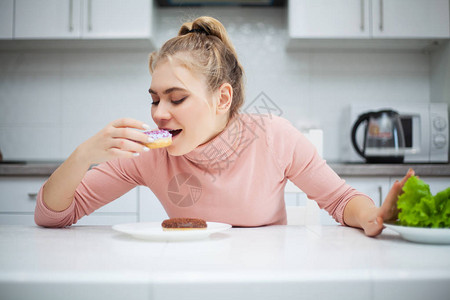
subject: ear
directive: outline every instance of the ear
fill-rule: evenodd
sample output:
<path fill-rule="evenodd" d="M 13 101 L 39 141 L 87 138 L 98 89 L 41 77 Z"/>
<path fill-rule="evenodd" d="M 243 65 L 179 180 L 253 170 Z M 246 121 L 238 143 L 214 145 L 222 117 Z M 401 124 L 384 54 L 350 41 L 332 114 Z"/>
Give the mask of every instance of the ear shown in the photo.
<path fill-rule="evenodd" d="M 218 99 L 216 111 L 217 114 L 223 114 L 228 113 L 229 110 L 232 102 L 233 94 L 233 90 L 232 86 L 228 83 L 223 83 L 219 88 L 218 95 Z"/>

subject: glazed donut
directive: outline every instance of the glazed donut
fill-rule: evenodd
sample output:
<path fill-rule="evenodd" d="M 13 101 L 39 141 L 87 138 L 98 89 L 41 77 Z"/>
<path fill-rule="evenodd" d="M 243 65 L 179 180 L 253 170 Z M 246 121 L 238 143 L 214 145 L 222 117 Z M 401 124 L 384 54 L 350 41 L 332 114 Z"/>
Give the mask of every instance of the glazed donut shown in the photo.
<path fill-rule="evenodd" d="M 145 131 L 144 133 L 146 134 L 154 140 L 155 141 L 144 144 L 147 147 L 151 149 L 166 147 L 171 145 L 172 143 L 172 136 L 170 132 L 166 130 L 155 130 L 151 131 Z"/>
<path fill-rule="evenodd" d="M 172 218 L 170 219 L 164 220 L 161 225 L 164 231 L 177 230 L 192 230 L 205 229 L 207 228 L 207 224 L 204 220 L 195 218 Z"/>

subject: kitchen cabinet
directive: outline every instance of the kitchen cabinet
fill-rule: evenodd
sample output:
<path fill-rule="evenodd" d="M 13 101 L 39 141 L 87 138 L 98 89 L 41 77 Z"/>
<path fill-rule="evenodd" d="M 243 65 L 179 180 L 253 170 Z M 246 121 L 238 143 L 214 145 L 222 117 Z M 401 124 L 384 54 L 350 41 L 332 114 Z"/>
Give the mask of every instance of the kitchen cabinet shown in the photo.
<path fill-rule="evenodd" d="M 287 221 L 288 225 L 334 225 L 338 224 L 328 212 L 320 208 L 316 202 L 307 198 L 307 195 L 294 184 L 288 180 L 285 189 L 285 201 L 287 216 Z"/>
<path fill-rule="evenodd" d="M 149 188 L 145 186 L 138 186 L 139 200 L 139 222 L 154 222 L 163 220 L 168 218 L 168 216 L 159 200 Z"/>
<path fill-rule="evenodd" d="M 417 47 L 422 48 L 430 44 L 430 39 L 448 39 L 450 35 L 450 13 L 448 0 L 348 0 L 290 0 L 288 6 L 288 29 L 290 40 L 289 46 L 296 47 L 307 47 L 324 46 L 328 48 L 345 46 L 346 47 L 360 46 L 367 47 L 396 48 L 400 47 L 412 48 Z"/>
<path fill-rule="evenodd" d="M 87 20 L 83 24 L 83 29 L 81 33 L 82 38 L 102 38 L 148 38 L 151 34 L 151 20 L 150 16 L 151 10 L 151 1 L 147 0 L 135 0 L 131 1 L 115 0 L 84 0 L 83 20 Z"/>
<path fill-rule="evenodd" d="M 42 184 L 46 181 L 48 177 L 0 177 L 0 224 L 19 225 L 34 225 L 34 213 L 37 194 Z M 124 195 L 99 209 L 90 215 L 86 216 L 79 220 L 77 224 L 88 225 L 110 225 L 129 222 L 138 222 L 138 189 L 133 189 Z"/>
<path fill-rule="evenodd" d="M 14 39 L 73 39 L 80 38 L 81 30 L 81 0 L 42 0 L 38 1 L 32 0 L 15 0 L 15 12 L 14 16 L 15 20 Z"/>
<path fill-rule="evenodd" d="M 369 0 L 291 0 L 289 3 L 289 36 L 299 38 L 370 38 L 369 9 Z"/>
<path fill-rule="evenodd" d="M 354 177 L 348 176 L 350 177 L 343 177 L 347 184 L 353 187 L 359 191 L 369 196 L 374 202 L 377 207 L 380 207 L 386 197 L 391 185 L 390 182 L 390 178 L 388 177 L 369 176 L 365 177 Z"/>
<path fill-rule="evenodd" d="M 14 0 L 4 0 L 0 1 L 0 39 L 11 39 L 13 35 L 13 18 L 14 4 Z"/>
<path fill-rule="evenodd" d="M 376 38 L 447 38 L 450 36 L 449 15 L 449 0 L 444 0 L 371 0 L 372 8 L 372 35 Z"/>
<path fill-rule="evenodd" d="M 147 39 L 151 37 L 152 23 L 152 12 L 153 8 L 151 0 L 136 0 L 132 1 L 110 0 L 43 0 L 39 1 L 29 0 L 15 0 L 15 24 L 14 39 Z"/>

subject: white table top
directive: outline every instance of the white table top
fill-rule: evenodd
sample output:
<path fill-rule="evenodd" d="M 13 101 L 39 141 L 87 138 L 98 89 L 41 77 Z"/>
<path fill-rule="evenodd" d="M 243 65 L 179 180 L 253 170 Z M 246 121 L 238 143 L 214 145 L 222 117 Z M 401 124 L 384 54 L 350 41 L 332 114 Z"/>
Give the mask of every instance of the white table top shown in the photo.
<path fill-rule="evenodd" d="M 272 226 L 257 228 L 233 228 L 204 240 L 185 242 L 154 242 L 135 239 L 127 235 L 116 232 L 107 226 L 74 226 L 62 229 L 50 229 L 22 226 L 0 226 L 0 289 L 3 299 L 54 299 L 58 295 L 65 299 L 197 299 L 324 299 L 328 297 L 335 299 L 446 299 L 450 293 L 450 245 L 417 244 L 405 241 L 394 232 L 387 229 L 378 238 L 368 238 L 358 229 L 339 226 Z"/>

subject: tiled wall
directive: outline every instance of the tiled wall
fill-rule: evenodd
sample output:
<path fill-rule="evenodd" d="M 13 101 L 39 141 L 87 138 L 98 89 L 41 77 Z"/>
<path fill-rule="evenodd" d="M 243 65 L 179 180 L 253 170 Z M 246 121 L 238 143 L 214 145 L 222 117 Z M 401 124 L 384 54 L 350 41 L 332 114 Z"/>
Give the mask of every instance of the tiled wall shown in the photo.
<path fill-rule="evenodd" d="M 227 28 L 246 71 L 247 79 L 247 104 L 263 92 L 281 109 L 282 115 L 298 126 L 315 126 L 324 129 L 324 157 L 330 161 L 338 161 L 342 153 L 342 140 L 349 140 L 349 133 L 343 130 L 343 124 L 347 118 L 346 110 L 351 102 L 374 102 L 378 101 L 407 102 L 430 102 L 430 55 L 418 52 L 361 51 L 286 51 L 286 13 L 284 9 L 275 8 L 251 9 L 222 8 L 196 9 L 170 9 L 157 9 L 155 41 L 157 46 L 176 34 L 182 21 L 201 15 L 211 15 L 220 19 Z M 114 119 L 121 117 L 132 117 L 150 123 L 150 99 L 147 92 L 151 80 L 147 68 L 147 51 L 84 50 L 72 51 L 55 51 L 40 51 L 0 52 L 0 148 L 5 159 L 64 159 L 83 141 Z"/>

